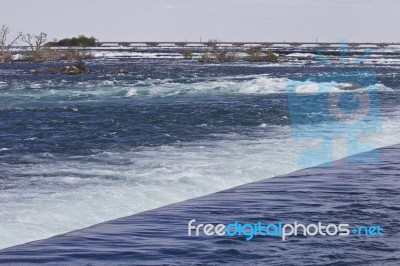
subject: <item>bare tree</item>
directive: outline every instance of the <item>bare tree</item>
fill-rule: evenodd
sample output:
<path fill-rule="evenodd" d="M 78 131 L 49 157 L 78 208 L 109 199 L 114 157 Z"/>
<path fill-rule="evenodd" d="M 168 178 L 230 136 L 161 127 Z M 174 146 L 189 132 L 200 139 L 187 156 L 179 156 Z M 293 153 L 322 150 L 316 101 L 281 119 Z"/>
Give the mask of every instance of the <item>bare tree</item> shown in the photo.
<path fill-rule="evenodd" d="M 21 38 L 22 34 L 21 32 L 14 38 L 10 41 L 8 41 L 8 39 L 10 32 L 9 27 L 3 24 L 0 28 L 0 62 L 8 62 L 13 60 L 12 54 L 10 50 L 11 46 L 15 43 Z"/>
<path fill-rule="evenodd" d="M 211 39 L 207 42 L 203 44 L 207 46 L 209 47 L 216 48 L 217 48 L 217 47 L 219 43 L 220 42 L 216 39 Z"/>
<path fill-rule="evenodd" d="M 34 38 L 33 34 L 28 33 L 22 36 L 22 41 L 28 44 L 31 50 L 34 51 L 34 47 L 33 38 Z"/>
<path fill-rule="evenodd" d="M 3 48 L 4 48 L 4 47 L 6 43 L 8 34 L 10 33 L 9 28 L 8 26 L 4 25 L 2 25 L 0 31 L 0 47 Z"/>
<path fill-rule="evenodd" d="M 40 49 L 41 46 L 46 43 L 47 38 L 47 34 L 42 32 L 40 34 L 35 36 L 36 42 L 36 48 L 37 50 Z"/>
<path fill-rule="evenodd" d="M 22 41 L 28 44 L 30 48 L 32 51 L 36 51 L 40 50 L 41 46 L 46 42 L 47 38 L 47 34 L 42 32 L 38 35 L 36 35 L 28 33 L 22 36 Z"/>
<path fill-rule="evenodd" d="M 9 42 L 7 42 L 8 36 L 10 32 L 9 27 L 5 25 L 2 25 L 0 29 L 0 49 L 3 50 L 7 48 L 8 49 L 19 40 L 22 36 L 22 32 L 19 32 L 17 36 Z"/>

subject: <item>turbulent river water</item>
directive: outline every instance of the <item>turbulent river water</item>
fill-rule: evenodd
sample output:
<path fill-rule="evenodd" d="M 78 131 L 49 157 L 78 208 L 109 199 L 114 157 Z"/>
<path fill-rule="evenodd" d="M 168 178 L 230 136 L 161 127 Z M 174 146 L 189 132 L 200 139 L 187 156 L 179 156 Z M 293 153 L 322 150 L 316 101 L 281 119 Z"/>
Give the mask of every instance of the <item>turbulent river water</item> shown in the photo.
<path fill-rule="evenodd" d="M 355 49 L 340 60 L 340 53 L 333 48 L 322 48 L 331 64 L 318 60 L 316 51 L 310 48 L 286 48 L 286 58 L 292 58 L 280 63 L 200 63 L 195 60 L 184 60 L 176 49 L 97 49 L 94 53 L 96 58 L 86 61 L 90 72 L 76 76 L 47 74 L 46 68 L 64 66 L 65 62 L 36 64 L 28 63 L 0 64 L 0 249 L 47 237 L 173 203 L 298 170 L 303 167 L 298 161 L 300 154 L 319 145 L 320 134 L 315 134 L 315 139 L 310 138 L 309 132 L 329 132 L 336 126 L 321 112 L 292 99 L 288 93 L 288 84 L 298 84 L 302 94 L 315 94 L 315 88 L 322 95 L 332 90 L 351 93 L 354 84 L 341 80 L 328 78 L 346 72 L 368 73 L 369 68 L 374 71 L 373 83 L 360 86 L 366 91 L 375 90 L 374 94 L 379 98 L 379 112 L 369 114 L 369 120 L 358 123 L 360 129 L 368 128 L 369 122 L 379 125 L 379 129 L 360 131 L 360 141 L 374 148 L 398 143 L 400 134 L 400 49 L 376 49 L 360 64 L 356 63 L 365 50 Z M 333 160 L 362 150 L 346 150 L 346 142 L 339 137 L 334 142 Z M 299 108 L 310 116 L 318 115 L 318 122 L 305 120 L 293 129 L 293 108 Z M 326 157 L 315 157 L 310 163 L 316 165 L 327 161 Z M 29 69 L 41 69 L 41 74 L 29 75 Z M 128 69 L 128 74 L 117 74 L 120 68 Z M 308 139 L 298 140 L 295 136 L 304 134 Z M 328 108 L 321 103 L 320 110 Z M 303 59 L 308 56 L 307 67 Z"/>

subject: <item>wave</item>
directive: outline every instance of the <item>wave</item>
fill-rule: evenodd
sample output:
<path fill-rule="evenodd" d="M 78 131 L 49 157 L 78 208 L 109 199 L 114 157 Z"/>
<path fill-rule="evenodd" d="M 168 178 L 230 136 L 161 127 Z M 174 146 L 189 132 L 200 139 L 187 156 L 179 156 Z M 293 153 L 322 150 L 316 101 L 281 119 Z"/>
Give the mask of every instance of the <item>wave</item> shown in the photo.
<path fill-rule="evenodd" d="M 223 95 L 251 95 L 282 94 L 288 93 L 288 85 L 292 86 L 296 86 L 296 93 L 306 94 L 338 92 L 343 91 L 347 92 L 358 89 L 349 83 L 324 82 L 302 81 L 296 81 L 285 78 L 277 78 L 266 76 L 258 76 L 253 78 L 246 77 L 241 79 L 233 78 L 222 78 L 210 80 L 198 79 L 187 80 L 183 82 L 175 82 L 168 79 L 163 80 L 157 79 L 150 79 L 135 81 L 114 79 L 99 81 L 86 81 L 75 83 L 64 81 L 57 83 L 53 81 L 15 82 L 8 84 L 0 83 L 0 90 L 8 92 L 0 94 L 0 105 L 7 105 L 11 102 L 17 102 L 33 103 L 38 102 L 71 101 L 75 102 L 84 101 L 104 101 L 128 98 L 154 98 L 177 97 L 189 97 Z M 380 83 L 363 88 L 366 91 L 393 91 L 393 89 Z"/>
<path fill-rule="evenodd" d="M 274 78 L 266 76 L 262 76 L 249 80 L 239 81 L 230 80 L 204 81 L 196 82 L 188 84 L 169 82 L 162 84 L 153 84 L 149 83 L 148 86 L 140 87 L 134 86 L 134 90 L 127 87 L 125 97 L 135 97 L 142 96 L 157 97 L 155 96 L 164 97 L 178 95 L 197 95 L 246 94 L 284 94 L 288 93 L 288 85 L 295 85 L 300 93 L 311 94 L 316 92 L 325 93 L 344 91 L 348 92 L 348 91 L 352 90 L 353 85 L 349 83 L 325 82 L 320 83 L 307 80 L 308 81 L 295 81 L 285 78 Z M 379 83 L 369 86 L 363 89 L 369 91 L 393 91 L 391 88 Z"/>
<path fill-rule="evenodd" d="M 178 53 L 162 53 L 142 52 L 122 51 L 95 51 L 97 52 L 93 52 L 93 57 L 99 59 L 104 58 L 102 59 L 123 58 L 131 58 L 136 59 L 134 58 L 153 59 L 179 59 L 183 58 L 182 54 Z"/>

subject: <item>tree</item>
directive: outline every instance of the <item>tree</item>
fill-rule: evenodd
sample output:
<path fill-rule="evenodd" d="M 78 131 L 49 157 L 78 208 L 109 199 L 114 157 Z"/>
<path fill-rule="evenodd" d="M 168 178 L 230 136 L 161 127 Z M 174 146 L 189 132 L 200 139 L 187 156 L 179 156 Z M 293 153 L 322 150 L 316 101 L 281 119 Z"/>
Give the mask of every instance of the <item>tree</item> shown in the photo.
<path fill-rule="evenodd" d="M 33 51 L 39 51 L 41 47 L 45 42 L 46 44 L 47 34 L 42 32 L 38 35 L 36 35 L 28 33 L 22 36 L 22 41 L 28 44 L 32 52 Z"/>
<path fill-rule="evenodd" d="M 8 62 L 13 60 L 11 51 L 10 50 L 11 46 L 15 43 L 21 38 L 22 34 L 21 32 L 14 38 L 9 41 L 8 42 L 8 38 L 10 33 L 9 27 L 5 25 L 2 25 L 0 29 L 0 62 Z"/>
<path fill-rule="evenodd" d="M 204 44 L 205 45 L 209 47 L 211 47 L 215 49 L 218 46 L 219 42 L 217 39 L 210 39 L 209 41 Z"/>
<path fill-rule="evenodd" d="M 2 49 L 5 45 L 7 38 L 7 36 L 9 33 L 10 32 L 8 27 L 6 25 L 2 25 L 0 31 L 0 46 Z"/>
<path fill-rule="evenodd" d="M 46 44 L 45 46 L 52 47 L 93 47 L 97 45 L 96 40 L 97 39 L 92 36 L 93 37 L 87 37 L 83 35 L 79 35 L 81 36 L 71 38 L 67 38 L 59 40 L 60 41 L 55 40 Z"/>
<path fill-rule="evenodd" d="M 9 42 L 7 42 L 8 36 L 10 32 L 9 27 L 5 25 L 2 25 L 0 29 L 0 48 L 3 52 L 4 49 L 8 49 L 7 50 L 21 38 L 22 34 L 22 32 L 19 32 L 17 36 Z"/>

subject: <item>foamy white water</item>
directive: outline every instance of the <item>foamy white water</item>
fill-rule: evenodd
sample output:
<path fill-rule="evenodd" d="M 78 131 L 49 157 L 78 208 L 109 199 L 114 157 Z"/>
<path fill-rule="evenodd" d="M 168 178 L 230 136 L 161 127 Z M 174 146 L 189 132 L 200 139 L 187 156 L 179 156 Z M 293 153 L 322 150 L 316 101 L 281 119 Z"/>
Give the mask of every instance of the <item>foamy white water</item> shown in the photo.
<path fill-rule="evenodd" d="M 12 102 L 21 102 L 21 100 L 36 101 L 61 101 L 59 102 L 87 99 L 91 101 L 104 101 L 104 99 L 131 98 L 147 98 L 160 97 L 183 96 L 221 95 L 238 94 L 287 94 L 287 84 L 289 83 L 299 88 L 299 92 L 313 94 L 317 87 L 320 93 L 336 91 L 348 91 L 352 85 L 347 83 L 302 81 L 296 81 L 286 78 L 276 78 L 265 75 L 258 76 L 224 77 L 212 79 L 206 79 L 194 78 L 187 83 L 183 83 L 175 82 L 170 79 L 149 79 L 142 81 L 133 81 L 111 79 L 104 81 L 83 81 L 71 84 L 62 81 L 58 83 L 51 80 L 29 83 L 17 81 L 0 84 L 0 89 L 14 88 L 14 90 L 0 95 L 0 99 L 8 105 Z M 375 84 L 364 89 L 366 90 L 393 91 L 393 89 L 382 84 Z M 68 86 L 68 90 L 63 89 Z"/>

